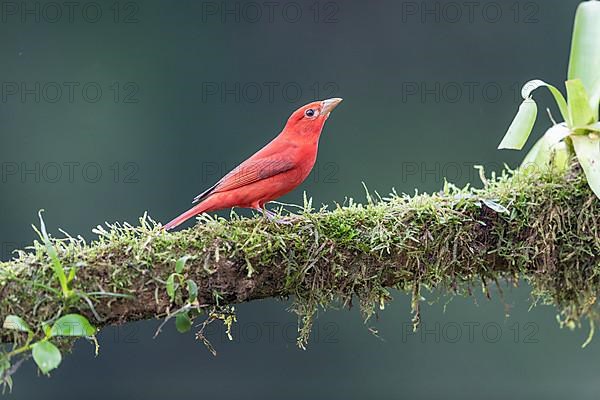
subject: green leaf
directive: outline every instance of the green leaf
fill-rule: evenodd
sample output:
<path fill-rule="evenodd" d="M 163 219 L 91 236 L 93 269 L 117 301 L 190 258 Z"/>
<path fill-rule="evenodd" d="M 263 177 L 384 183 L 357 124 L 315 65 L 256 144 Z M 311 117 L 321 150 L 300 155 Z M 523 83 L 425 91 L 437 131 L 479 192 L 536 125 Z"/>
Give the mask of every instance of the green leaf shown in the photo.
<path fill-rule="evenodd" d="M 532 131 L 537 115 L 537 106 L 534 100 L 528 97 L 521 105 L 518 112 L 498 148 L 501 149 L 514 149 L 519 150 L 523 147 Z"/>
<path fill-rule="evenodd" d="M 593 120 L 598 121 L 600 117 L 599 113 L 600 103 L 600 77 L 593 86 L 590 92 L 590 105 L 592 109 L 595 118 Z"/>
<path fill-rule="evenodd" d="M 51 335 L 51 327 L 48 325 L 44 323 L 43 323 L 42 327 L 44 334 L 46 337 L 50 337 Z"/>
<path fill-rule="evenodd" d="M 68 314 L 58 319 L 53 325 L 50 331 L 50 336 L 65 336 L 88 337 L 96 335 L 96 328 L 89 323 L 88 319 L 81 315 L 77 314 Z"/>
<path fill-rule="evenodd" d="M 550 91 L 554 98 L 556 102 L 560 112 L 564 120 L 569 124 L 569 115 L 567 103 L 563 95 L 556 87 L 545 82 L 541 80 L 531 80 L 524 85 L 521 92 L 523 99 L 527 99 L 531 97 L 533 92 L 537 89 L 541 87 L 546 87 Z"/>
<path fill-rule="evenodd" d="M 600 2 L 594 1 L 587 1 L 581 3 L 577 9 L 574 26 L 569 66 L 568 79 L 580 79 L 588 93 L 592 93 L 593 86 L 600 78 L 600 46 L 599 42 L 600 34 Z"/>
<path fill-rule="evenodd" d="M 557 124 L 548 130 L 532 148 L 522 163 L 521 168 L 529 168 L 533 167 L 538 170 L 552 167 L 562 171 L 568 166 L 569 156 L 568 149 L 562 140 L 571 134 L 571 130 L 563 124 Z"/>
<path fill-rule="evenodd" d="M 28 324 L 21 318 L 15 315 L 10 315 L 5 318 L 2 328 L 7 329 L 14 330 L 31 333 L 32 331 Z"/>
<path fill-rule="evenodd" d="M 192 302 L 196 300 L 198 295 L 198 289 L 197 285 L 194 280 L 189 279 L 188 281 L 187 279 L 187 286 L 189 298 L 189 301 Z"/>
<path fill-rule="evenodd" d="M 191 319 L 189 317 L 188 313 L 181 313 L 176 315 L 176 321 L 175 321 L 177 332 L 183 333 L 187 332 L 191 329 L 192 323 Z"/>
<path fill-rule="evenodd" d="M 598 134 L 592 133 L 591 134 L 581 135 L 572 135 L 571 137 L 577 157 L 585 173 L 589 185 L 598 198 L 600 198 L 600 139 Z"/>
<path fill-rule="evenodd" d="M 38 342 L 32 345 L 32 353 L 34 360 L 41 371 L 45 374 L 56 368 L 61 364 L 62 358 L 60 350 L 53 344 L 47 341 L 41 341 L 43 342 Z"/>
<path fill-rule="evenodd" d="M 186 263 L 191 257 L 192 256 L 186 255 L 184 256 L 183 256 L 176 261 L 175 271 L 180 274 L 182 273 Z"/>
<path fill-rule="evenodd" d="M 48 254 L 51 260 L 51 265 L 53 269 L 54 273 L 60 284 L 64 298 L 68 298 L 70 295 L 70 291 L 68 287 L 67 277 L 66 276 L 64 270 L 60 261 L 56 250 L 52 244 L 46 230 L 45 224 L 41 214 L 44 210 L 40 210 L 38 214 L 40 222 L 40 227 L 42 235 L 42 240 L 43 240 Z"/>
<path fill-rule="evenodd" d="M 71 267 L 69 273 L 67 280 L 67 282 L 68 284 L 72 282 L 76 275 L 77 269 L 76 267 Z"/>
<path fill-rule="evenodd" d="M 552 166 L 558 171 L 562 172 L 566 172 L 570 166 L 571 157 L 572 153 L 564 142 L 558 143 L 553 149 L 553 153 Z"/>
<path fill-rule="evenodd" d="M 166 290 L 171 302 L 173 302 L 175 297 L 175 274 L 171 274 L 168 278 L 166 282 Z"/>
<path fill-rule="evenodd" d="M 577 79 L 567 81 L 566 84 L 568 97 L 569 119 L 571 123 L 571 127 L 587 125 L 594 122 L 595 116 L 590 105 L 590 100 L 581 80 Z"/>

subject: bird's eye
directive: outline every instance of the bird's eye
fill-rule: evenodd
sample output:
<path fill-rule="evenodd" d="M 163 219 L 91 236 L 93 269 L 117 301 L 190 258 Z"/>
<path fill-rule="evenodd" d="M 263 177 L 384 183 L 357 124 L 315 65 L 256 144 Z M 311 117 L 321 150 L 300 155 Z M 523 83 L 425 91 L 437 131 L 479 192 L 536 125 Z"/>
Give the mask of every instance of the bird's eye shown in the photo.
<path fill-rule="evenodd" d="M 315 115 L 315 111 L 313 109 L 309 109 L 305 111 L 305 115 L 308 117 L 313 117 Z"/>

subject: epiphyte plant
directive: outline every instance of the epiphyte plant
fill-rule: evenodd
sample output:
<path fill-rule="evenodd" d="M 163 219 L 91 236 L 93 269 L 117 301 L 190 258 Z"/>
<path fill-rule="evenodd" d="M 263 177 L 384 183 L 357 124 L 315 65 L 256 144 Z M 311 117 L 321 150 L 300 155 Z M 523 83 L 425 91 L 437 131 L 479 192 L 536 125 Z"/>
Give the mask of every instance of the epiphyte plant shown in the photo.
<path fill-rule="evenodd" d="M 538 113 L 538 107 L 531 94 L 540 87 L 548 88 L 556 102 L 564 122 L 554 124 L 531 149 L 523 163 L 523 167 L 549 168 L 565 169 L 574 155 L 584 171 L 589 185 L 595 194 L 600 198 L 600 126 L 599 115 L 600 93 L 600 22 L 600 2 L 594 0 L 581 3 L 577 10 L 574 27 L 566 88 L 566 99 L 558 88 L 541 80 L 533 80 L 526 83 L 522 90 L 523 101 L 499 148 L 521 150 L 532 132 Z"/>

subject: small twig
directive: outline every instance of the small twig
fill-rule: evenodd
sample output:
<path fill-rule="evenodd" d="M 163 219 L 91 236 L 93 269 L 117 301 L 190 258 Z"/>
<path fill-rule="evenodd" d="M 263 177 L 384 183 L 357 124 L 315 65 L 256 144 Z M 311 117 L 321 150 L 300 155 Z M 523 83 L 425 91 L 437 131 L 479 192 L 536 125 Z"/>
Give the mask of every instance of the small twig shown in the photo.
<path fill-rule="evenodd" d="M 160 334 L 162 329 L 168 321 L 177 315 L 183 312 L 185 312 L 191 310 L 194 306 L 193 304 L 189 303 L 188 303 L 182 307 L 174 312 L 172 313 L 168 313 L 168 314 L 163 321 L 159 326 L 156 331 L 153 337 L 154 339 Z"/>

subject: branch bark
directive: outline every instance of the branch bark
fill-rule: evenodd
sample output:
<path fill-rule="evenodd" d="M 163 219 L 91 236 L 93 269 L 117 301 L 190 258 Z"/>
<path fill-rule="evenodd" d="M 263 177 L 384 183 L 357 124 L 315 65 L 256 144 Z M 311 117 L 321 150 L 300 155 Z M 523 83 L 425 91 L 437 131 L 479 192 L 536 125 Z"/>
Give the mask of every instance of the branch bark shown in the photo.
<path fill-rule="evenodd" d="M 274 224 L 259 217 L 250 219 L 234 216 L 229 220 L 203 217 L 196 227 L 168 234 L 147 217 L 141 218 L 139 226 L 115 225 L 95 229 L 99 239 L 90 244 L 75 238 L 51 239 L 66 273 L 75 268 L 75 278 L 69 285 L 78 294 L 68 300 L 63 298 L 45 247 L 38 242 L 28 251 L 20 251 L 14 260 L 0 263 L 0 319 L 17 314 L 40 334 L 43 324 L 69 312 L 84 314 L 97 326 L 165 316 L 188 303 L 187 279 L 198 285 L 197 305 L 200 309 L 212 306 L 223 306 L 257 299 L 294 296 L 294 308 L 304 323 L 303 335 L 307 338 L 313 313 L 318 306 L 338 302 L 348 305 L 357 298 L 363 312 L 369 315 L 382 303 L 390 299 L 390 287 L 412 294 L 415 318 L 418 322 L 420 290 L 435 288 L 457 294 L 470 294 L 472 287 L 505 281 L 515 284 L 522 278 L 532 285 L 534 297 L 557 307 L 565 323 L 573 324 L 583 317 L 593 316 L 600 282 L 600 224 L 599 203 L 579 173 L 567 177 L 550 174 L 506 175 L 486 183 L 483 189 L 459 189 L 449 186 L 441 193 L 411 197 L 395 195 L 363 205 L 350 202 L 331 211 L 311 211 L 308 206 L 287 225 Z M 169 277 L 175 270 L 176 260 L 189 256 L 181 275 L 183 283 L 171 301 L 166 288 Z M 0 332 L 0 343 L 24 341 L 23 335 L 4 329 Z"/>

